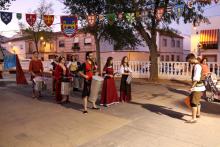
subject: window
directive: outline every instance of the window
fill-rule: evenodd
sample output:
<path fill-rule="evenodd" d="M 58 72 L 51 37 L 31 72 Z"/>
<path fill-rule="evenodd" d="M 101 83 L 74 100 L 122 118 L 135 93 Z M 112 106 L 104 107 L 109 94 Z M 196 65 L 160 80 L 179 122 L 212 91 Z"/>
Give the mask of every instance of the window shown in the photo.
<path fill-rule="evenodd" d="M 72 55 L 73 54 L 67 54 L 66 56 L 66 60 L 69 61 L 71 61 Z"/>
<path fill-rule="evenodd" d="M 166 47 L 167 45 L 167 39 L 163 39 L 163 46 Z"/>
<path fill-rule="evenodd" d="M 87 37 L 86 39 L 85 37 L 84 44 L 85 45 L 91 45 L 92 41 L 93 40 L 89 37 Z"/>
<path fill-rule="evenodd" d="M 180 40 L 177 40 L 177 47 L 180 48 Z"/>
<path fill-rule="evenodd" d="M 60 40 L 59 43 L 59 47 L 65 47 L 65 43 L 64 40 Z"/>
<path fill-rule="evenodd" d="M 171 61 L 174 61 L 174 55 L 171 55 Z"/>
<path fill-rule="evenodd" d="M 79 43 L 73 43 L 72 50 L 76 51 L 80 50 L 80 48 Z"/>
<path fill-rule="evenodd" d="M 175 47 L 175 40 L 173 38 L 171 41 L 171 47 Z"/>
<path fill-rule="evenodd" d="M 161 55 L 161 61 L 164 61 L 164 57 L 165 56 Z"/>
<path fill-rule="evenodd" d="M 169 55 L 166 55 L 166 61 L 169 61 Z"/>
<path fill-rule="evenodd" d="M 178 54 L 177 56 L 176 59 L 177 57 L 177 62 L 180 62 L 180 56 Z"/>

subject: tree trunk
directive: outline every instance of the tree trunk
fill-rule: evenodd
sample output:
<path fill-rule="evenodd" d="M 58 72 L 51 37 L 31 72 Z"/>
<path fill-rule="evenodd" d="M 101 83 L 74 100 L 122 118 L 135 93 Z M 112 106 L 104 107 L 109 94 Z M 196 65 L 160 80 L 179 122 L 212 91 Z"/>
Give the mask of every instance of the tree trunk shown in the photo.
<path fill-rule="evenodd" d="M 151 43 L 149 47 L 150 53 L 150 59 L 151 63 L 150 70 L 150 80 L 155 81 L 157 81 L 159 77 L 158 74 L 159 74 L 158 71 L 158 54 L 156 40 L 156 31 L 153 30 L 151 33 L 152 37 L 151 36 L 151 40 L 152 38 Z"/>
<path fill-rule="evenodd" d="M 100 51 L 100 39 L 98 39 L 97 35 L 94 35 L 95 39 L 96 49 L 96 60 L 98 67 L 97 71 L 100 75 L 101 73 L 101 64 Z"/>
<path fill-rule="evenodd" d="M 158 71 L 158 56 L 157 47 L 153 45 L 151 46 L 150 47 L 150 59 L 151 63 L 150 68 L 150 80 L 153 81 L 157 81 L 159 77 L 158 74 L 159 74 Z"/>
<path fill-rule="evenodd" d="M 155 81 L 159 80 L 158 79 L 158 54 L 156 42 L 156 30 L 152 30 L 151 33 L 151 38 L 150 36 L 146 31 L 144 28 L 144 26 L 140 23 L 138 24 L 136 25 L 138 26 L 135 26 L 136 29 L 140 34 L 145 41 L 146 43 L 149 47 L 150 53 L 150 58 L 151 56 L 150 60 L 151 62 L 150 71 L 150 80 Z"/>
<path fill-rule="evenodd" d="M 37 53 L 38 51 L 39 53 L 38 45 L 38 41 L 37 36 L 35 32 L 33 32 L 34 41 Z"/>
<path fill-rule="evenodd" d="M 38 46 L 38 42 L 37 41 L 33 41 L 35 42 L 36 51 L 39 52 Z"/>

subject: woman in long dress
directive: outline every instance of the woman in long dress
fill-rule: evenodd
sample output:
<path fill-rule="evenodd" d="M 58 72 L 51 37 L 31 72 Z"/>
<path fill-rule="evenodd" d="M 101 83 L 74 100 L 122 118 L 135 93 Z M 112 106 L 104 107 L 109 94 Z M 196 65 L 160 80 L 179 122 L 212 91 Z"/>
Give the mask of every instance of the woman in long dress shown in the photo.
<path fill-rule="evenodd" d="M 67 80 L 69 75 L 69 73 L 68 69 L 65 64 L 65 58 L 63 57 L 59 57 L 59 64 L 56 66 L 54 75 L 56 80 L 56 99 L 57 103 L 69 102 L 69 95 L 66 96 L 66 100 L 63 100 L 63 96 L 61 94 L 61 83 L 63 80 Z"/>
<path fill-rule="evenodd" d="M 112 57 L 108 57 L 108 58 L 103 70 L 104 80 L 102 89 L 100 105 L 106 106 L 107 107 L 113 104 L 118 103 L 119 103 L 119 98 L 117 92 L 116 86 L 115 85 L 114 76 L 113 63 L 113 59 Z"/>
<path fill-rule="evenodd" d="M 120 89 L 120 102 L 127 102 L 131 101 L 131 83 L 127 83 L 127 79 L 129 75 L 130 77 L 132 73 L 131 67 L 130 69 L 129 64 L 128 57 L 126 56 L 124 57 L 123 58 L 121 62 L 120 72 L 122 75 Z"/>

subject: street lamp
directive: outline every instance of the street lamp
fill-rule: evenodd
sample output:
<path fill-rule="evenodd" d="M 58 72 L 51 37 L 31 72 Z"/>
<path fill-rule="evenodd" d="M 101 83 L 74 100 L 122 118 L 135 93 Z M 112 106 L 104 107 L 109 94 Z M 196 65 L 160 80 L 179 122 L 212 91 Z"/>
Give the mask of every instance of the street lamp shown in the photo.
<path fill-rule="evenodd" d="M 41 41 L 45 39 L 44 38 L 42 35 L 40 38 Z"/>

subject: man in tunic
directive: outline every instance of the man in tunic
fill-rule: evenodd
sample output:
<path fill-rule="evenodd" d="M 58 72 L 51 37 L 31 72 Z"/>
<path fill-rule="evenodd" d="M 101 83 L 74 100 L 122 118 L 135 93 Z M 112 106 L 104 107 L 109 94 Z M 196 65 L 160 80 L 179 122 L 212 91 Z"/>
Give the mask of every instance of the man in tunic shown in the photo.
<path fill-rule="evenodd" d="M 42 76 L 43 74 L 43 65 L 41 60 L 39 59 L 38 58 L 38 53 L 39 52 L 35 51 L 34 50 L 32 60 L 30 62 L 29 67 L 29 71 L 31 75 L 31 79 L 33 84 L 32 86 L 33 90 L 32 97 L 35 98 L 36 98 L 36 92 L 34 88 L 34 87 L 36 83 L 34 82 L 34 78 L 38 76 Z M 40 90 L 39 92 L 39 96 L 41 96 Z"/>

